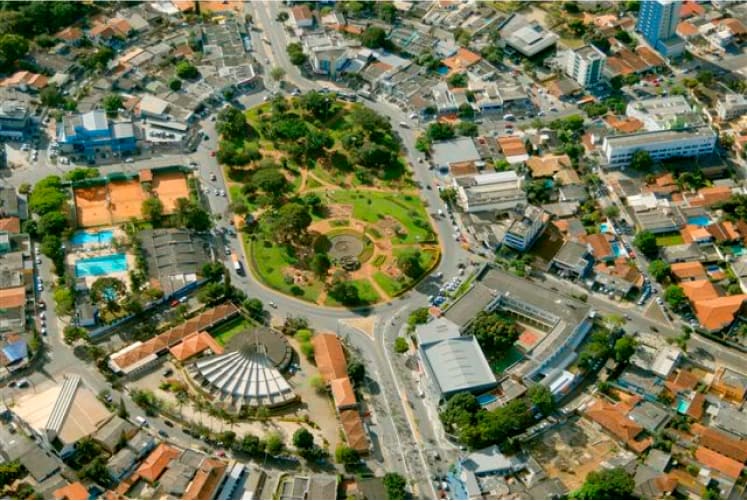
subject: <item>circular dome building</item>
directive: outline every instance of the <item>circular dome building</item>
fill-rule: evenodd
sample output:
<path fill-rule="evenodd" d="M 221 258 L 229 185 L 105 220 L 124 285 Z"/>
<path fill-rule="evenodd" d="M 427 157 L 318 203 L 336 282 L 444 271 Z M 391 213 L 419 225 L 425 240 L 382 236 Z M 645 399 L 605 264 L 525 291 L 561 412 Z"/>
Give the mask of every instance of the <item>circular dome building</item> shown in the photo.
<path fill-rule="evenodd" d="M 267 353 L 265 346 L 259 343 L 246 343 L 238 349 L 224 354 L 196 361 L 191 368 L 192 377 L 215 397 L 215 402 L 239 410 L 243 407 L 278 407 L 296 400 L 297 396 Z"/>

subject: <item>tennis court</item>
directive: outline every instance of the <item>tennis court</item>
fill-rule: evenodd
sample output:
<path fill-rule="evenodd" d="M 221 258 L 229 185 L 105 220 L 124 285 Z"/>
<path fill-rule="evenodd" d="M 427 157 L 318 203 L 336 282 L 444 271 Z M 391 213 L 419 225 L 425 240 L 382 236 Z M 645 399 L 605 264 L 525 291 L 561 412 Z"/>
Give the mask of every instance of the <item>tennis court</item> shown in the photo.
<path fill-rule="evenodd" d="M 170 173 L 156 174 L 153 179 L 152 190 L 162 202 L 165 214 L 172 214 L 176 206 L 176 200 L 180 198 L 189 198 L 189 190 L 186 178 L 184 174 L 180 172 L 172 172 Z"/>
<path fill-rule="evenodd" d="M 133 218 L 140 219 L 142 214 L 142 203 L 147 198 L 138 179 L 129 181 L 117 181 L 109 183 L 108 186 L 110 201 L 110 208 L 113 223 L 119 223 L 127 221 Z"/>
<path fill-rule="evenodd" d="M 77 221 L 79 227 L 93 227 L 105 225 L 110 225 L 112 222 L 111 214 L 107 206 L 107 187 L 104 185 L 85 188 L 76 188 L 74 191 L 74 199 L 76 207 Z"/>

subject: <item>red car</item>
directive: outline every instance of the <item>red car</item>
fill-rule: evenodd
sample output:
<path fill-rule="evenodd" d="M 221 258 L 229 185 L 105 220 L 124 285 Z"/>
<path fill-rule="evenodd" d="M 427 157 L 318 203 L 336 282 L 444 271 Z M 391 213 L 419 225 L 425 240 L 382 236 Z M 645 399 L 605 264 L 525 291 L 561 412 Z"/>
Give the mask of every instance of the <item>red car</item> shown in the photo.
<path fill-rule="evenodd" d="M 216 155 L 216 151 L 213 151 L 210 153 L 211 157 L 215 157 Z"/>

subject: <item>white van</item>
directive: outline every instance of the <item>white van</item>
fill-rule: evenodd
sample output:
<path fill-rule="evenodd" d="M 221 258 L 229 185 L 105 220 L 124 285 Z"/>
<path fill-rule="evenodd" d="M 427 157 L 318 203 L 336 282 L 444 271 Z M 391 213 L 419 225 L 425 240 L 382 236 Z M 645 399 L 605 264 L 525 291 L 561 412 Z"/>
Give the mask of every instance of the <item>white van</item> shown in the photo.
<path fill-rule="evenodd" d="M 136 416 L 134 419 L 137 424 L 141 427 L 146 427 L 148 426 L 148 422 L 144 417 L 140 416 Z"/>
<path fill-rule="evenodd" d="M 405 128 L 409 128 L 409 125 L 405 122 L 401 122 L 399 123 L 400 127 Z"/>

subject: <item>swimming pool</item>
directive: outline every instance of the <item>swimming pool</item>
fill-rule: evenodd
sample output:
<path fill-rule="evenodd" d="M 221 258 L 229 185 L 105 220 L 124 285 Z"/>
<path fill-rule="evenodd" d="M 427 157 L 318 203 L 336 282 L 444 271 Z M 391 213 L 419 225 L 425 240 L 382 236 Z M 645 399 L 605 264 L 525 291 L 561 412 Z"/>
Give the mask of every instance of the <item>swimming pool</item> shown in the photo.
<path fill-rule="evenodd" d="M 677 400 L 677 409 L 678 413 L 682 414 L 686 414 L 688 410 L 689 406 L 689 404 L 685 399 L 679 398 Z"/>
<path fill-rule="evenodd" d="M 626 250 L 625 250 L 624 246 L 620 245 L 620 243 L 615 241 L 611 243 L 611 247 L 614 255 L 616 258 L 619 257 L 625 257 L 628 255 Z"/>
<path fill-rule="evenodd" d="M 606 223 L 601 223 L 600 226 L 600 231 L 603 233 L 612 233 L 610 226 Z"/>
<path fill-rule="evenodd" d="M 93 232 L 79 231 L 75 232 L 70 240 L 71 243 L 75 245 L 100 244 L 109 244 L 113 239 L 113 231 L 109 230 L 101 230 L 103 231 Z"/>
<path fill-rule="evenodd" d="M 490 394 L 484 394 L 477 397 L 477 399 L 478 403 L 482 406 L 486 406 L 496 401 L 497 399 L 496 395 Z"/>
<path fill-rule="evenodd" d="M 688 222 L 688 224 L 695 225 L 703 227 L 708 225 L 712 222 L 708 216 L 703 215 L 701 216 L 692 216 L 687 218 Z"/>
<path fill-rule="evenodd" d="M 123 252 L 118 254 L 114 254 L 81 259 L 75 262 L 75 273 L 76 277 L 93 276 L 97 276 L 126 271 L 127 267 L 126 255 Z"/>

